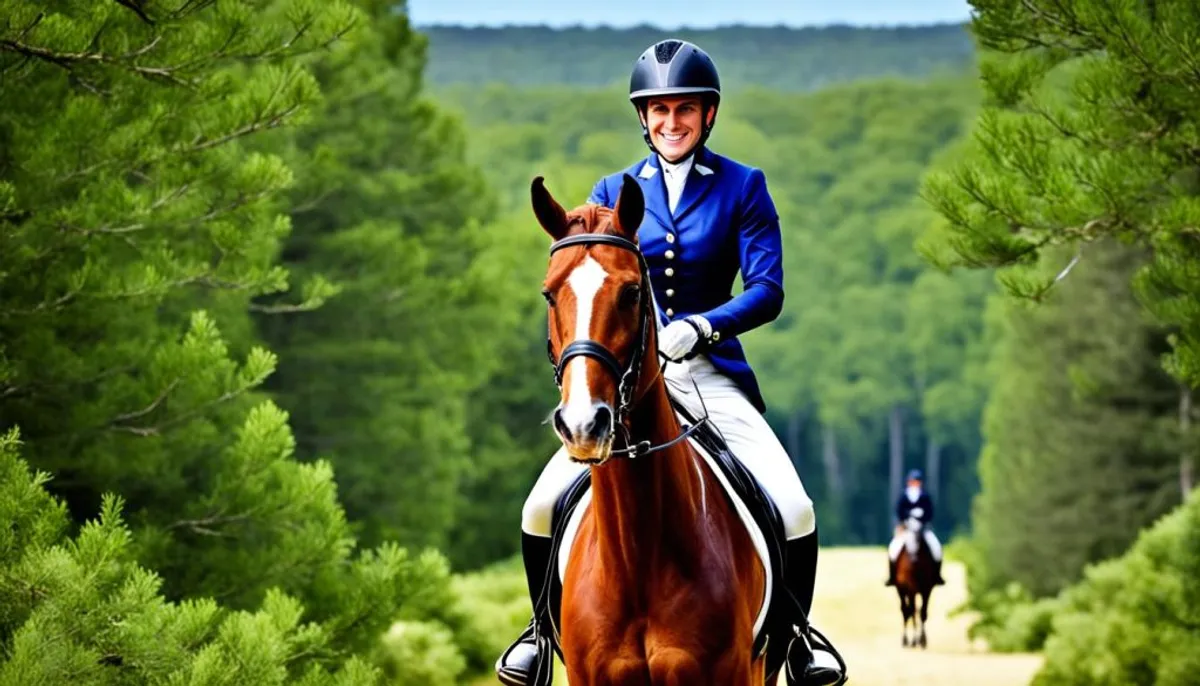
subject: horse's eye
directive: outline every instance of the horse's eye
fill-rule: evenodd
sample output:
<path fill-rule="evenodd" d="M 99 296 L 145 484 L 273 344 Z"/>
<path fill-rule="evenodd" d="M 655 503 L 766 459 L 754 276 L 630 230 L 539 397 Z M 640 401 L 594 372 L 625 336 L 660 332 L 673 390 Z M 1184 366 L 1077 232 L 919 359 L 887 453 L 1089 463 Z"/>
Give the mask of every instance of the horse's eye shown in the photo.
<path fill-rule="evenodd" d="M 639 285 L 634 284 L 624 288 L 621 294 L 619 303 L 622 308 L 631 308 L 635 306 L 639 303 L 641 295 L 641 289 Z"/>
<path fill-rule="evenodd" d="M 553 307 L 555 303 L 552 293 L 548 290 L 543 290 L 542 293 L 543 297 L 550 306 Z"/>

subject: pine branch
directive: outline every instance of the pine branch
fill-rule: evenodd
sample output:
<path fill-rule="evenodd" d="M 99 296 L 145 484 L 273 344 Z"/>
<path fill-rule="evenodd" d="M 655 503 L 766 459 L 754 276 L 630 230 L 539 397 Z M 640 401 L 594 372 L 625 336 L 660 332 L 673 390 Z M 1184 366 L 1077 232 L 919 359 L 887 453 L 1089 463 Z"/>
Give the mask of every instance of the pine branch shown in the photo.
<path fill-rule="evenodd" d="M 143 417 L 149 414 L 159 407 L 166 399 L 171 392 L 177 387 L 182 380 L 181 378 L 176 378 L 145 408 L 120 415 L 112 420 L 112 424 Z"/>
<path fill-rule="evenodd" d="M 110 94 L 109 92 L 101 89 L 88 80 L 73 72 L 69 72 L 69 81 L 82 87 L 93 94 L 106 99 Z"/>
<path fill-rule="evenodd" d="M 1042 301 L 1049 292 L 1059 283 L 1065 279 L 1074 268 L 1081 260 L 1083 255 L 1083 244 L 1081 243 L 1072 259 L 1055 277 L 1051 282 L 1031 296 L 1031 300 Z"/>
<path fill-rule="evenodd" d="M 315 309 L 313 306 L 305 304 L 264 305 L 254 303 L 250 303 L 248 307 L 249 311 L 270 315 L 309 312 Z"/>
<path fill-rule="evenodd" d="M 235 515 L 213 515 L 198 519 L 178 520 L 167 526 L 168 530 L 181 529 L 186 529 L 202 535 L 229 538 L 233 537 L 229 534 L 215 530 L 213 527 L 228 524 L 246 521 L 251 518 L 251 513 Z"/>
<path fill-rule="evenodd" d="M 179 67 L 149 67 L 126 63 L 120 59 L 103 53 L 91 52 L 63 53 L 37 46 L 28 45 L 18 40 L 0 39 L 0 51 L 4 50 L 44 60 L 70 71 L 76 63 L 98 63 L 114 65 L 143 76 L 163 79 L 184 86 L 191 84 L 175 75 Z"/>
<path fill-rule="evenodd" d="M 121 59 L 131 59 L 144 55 L 156 47 L 161 40 L 163 36 L 157 36 L 143 47 L 131 52 L 126 53 L 119 58 Z"/>
<path fill-rule="evenodd" d="M 1100 4 L 1109 15 L 1109 21 L 1104 24 L 1111 32 L 1115 26 L 1116 31 L 1114 35 L 1120 39 L 1129 54 L 1133 55 L 1142 68 L 1138 74 L 1144 81 L 1152 81 L 1152 76 L 1159 76 L 1154 66 L 1146 56 L 1138 43 L 1129 33 L 1126 26 L 1120 22 L 1116 10 L 1109 0 L 1102 0 Z"/>
<path fill-rule="evenodd" d="M 55 382 L 38 380 L 22 385 L 12 385 L 6 386 L 0 397 L 23 395 L 33 395 L 42 390 L 67 391 L 85 387 L 121 373 L 130 373 L 136 369 L 138 365 L 123 365 L 105 370 L 86 379 L 61 381 Z"/>
<path fill-rule="evenodd" d="M 218 146 L 236 139 L 259 131 L 278 127 L 286 118 L 300 109 L 300 105 L 294 105 L 265 122 L 258 120 L 246 126 L 226 134 L 217 138 L 205 140 L 201 136 L 194 139 L 190 147 L 183 152 L 194 152 Z"/>
<path fill-rule="evenodd" d="M 221 404 L 245 394 L 253 386 L 247 385 L 241 388 L 226 392 L 214 399 L 183 412 L 158 424 L 150 426 L 136 426 L 120 425 L 110 421 L 109 426 L 111 430 L 129 433 L 142 437 L 155 436 L 161 436 L 167 430 L 183 422 L 191 419 Z"/>
<path fill-rule="evenodd" d="M 45 12 L 39 12 L 32 22 L 17 34 L 16 39 L 19 41 L 24 39 L 32 29 L 39 25 L 46 15 Z"/>
<path fill-rule="evenodd" d="M 145 23 L 152 26 L 156 24 L 148 15 L 142 7 L 139 0 L 114 0 L 119 4 L 131 10 Z"/>
<path fill-rule="evenodd" d="M 1022 0 L 1022 5 L 1027 12 L 1034 17 L 1054 27 L 1064 34 L 1076 36 L 1085 40 L 1092 37 L 1081 29 L 1075 16 L 1070 12 L 1069 8 L 1065 7 L 1055 0 L 1051 0 L 1062 17 L 1043 11 L 1033 0 Z"/>
<path fill-rule="evenodd" d="M 26 309 L 18 309 L 0 310 L 0 318 L 30 316 L 59 311 L 81 294 L 81 288 L 77 288 L 63 294 L 52 301 L 43 301 L 34 307 Z"/>
<path fill-rule="evenodd" d="M 177 20 L 190 13 L 202 10 L 215 4 L 217 0 L 186 0 L 180 7 L 166 14 L 170 19 Z"/>

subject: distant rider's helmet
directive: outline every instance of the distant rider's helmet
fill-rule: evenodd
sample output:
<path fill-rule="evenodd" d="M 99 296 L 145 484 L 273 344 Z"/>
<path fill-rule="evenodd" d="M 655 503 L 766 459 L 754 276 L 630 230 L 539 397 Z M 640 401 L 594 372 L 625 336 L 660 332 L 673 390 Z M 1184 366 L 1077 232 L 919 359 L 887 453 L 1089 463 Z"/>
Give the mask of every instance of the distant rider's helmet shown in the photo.
<path fill-rule="evenodd" d="M 704 104 L 701 112 L 703 131 L 696 146 L 702 146 L 707 140 L 715 123 L 715 115 L 712 124 L 708 124 L 708 111 L 719 106 L 721 96 L 719 75 L 716 66 L 708 54 L 693 43 L 675 39 L 667 39 L 653 45 L 644 51 L 635 63 L 630 79 L 630 89 L 629 98 L 643 119 L 646 101 L 651 97 L 699 94 Z M 643 122 L 643 136 L 651 150 L 656 152 L 648 129 Z"/>

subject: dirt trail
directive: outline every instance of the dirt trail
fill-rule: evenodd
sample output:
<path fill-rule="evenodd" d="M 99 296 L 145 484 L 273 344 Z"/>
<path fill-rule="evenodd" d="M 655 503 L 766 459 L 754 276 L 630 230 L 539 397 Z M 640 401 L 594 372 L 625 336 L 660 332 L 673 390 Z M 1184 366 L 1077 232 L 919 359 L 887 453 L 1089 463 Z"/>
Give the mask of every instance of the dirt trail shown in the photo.
<path fill-rule="evenodd" d="M 942 572 L 948 584 L 937 589 L 931 598 L 927 631 L 928 647 L 924 651 L 902 648 L 901 643 L 902 620 L 895 590 L 882 584 L 886 577 L 886 552 L 881 548 L 844 548 L 823 550 L 820 559 L 813 615 L 815 625 L 832 640 L 847 662 L 850 686 L 1027 686 L 1042 662 L 1039 655 L 1007 655 L 987 653 L 984 644 L 971 645 L 966 636 L 971 619 L 965 616 L 950 618 L 945 616 L 966 599 L 965 568 L 960 564 L 947 561 Z"/>
<path fill-rule="evenodd" d="M 948 584 L 937 589 L 931 599 L 927 631 L 928 647 L 924 651 L 902 648 L 901 643 L 901 617 L 895 589 L 883 586 L 886 575 L 886 551 L 881 548 L 835 548 L 821 552 L 813 617 L 816 626 L 832 640 L 847 662 L 850 679 L 847 686 L 1027 686 L 1042 662 L 1039 655 L 1005 655 L 988 653 L 982 644 L 973 645 L 967 640 L 968 617 L 946 617 L 966 596 L 965 571 L 962 565 L 948 561 L 942 572 Z M 559 665 L 555 685 L 567 683 Z M 479 683 L 499 683 L 493 679 Z"/>

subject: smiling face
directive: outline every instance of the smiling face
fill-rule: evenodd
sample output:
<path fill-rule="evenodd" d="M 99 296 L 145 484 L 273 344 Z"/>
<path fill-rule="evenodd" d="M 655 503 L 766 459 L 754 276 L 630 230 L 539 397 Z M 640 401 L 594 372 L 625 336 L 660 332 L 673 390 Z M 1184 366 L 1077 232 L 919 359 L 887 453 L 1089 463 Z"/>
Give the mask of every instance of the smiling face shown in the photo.
<path fill-rule="evenodd" d="M 676 97 L 655 97 L 647 101 L 643 116 L 643 120 L 649 132 L 653 145 L 668 162 L 677 162 L 691 153 L 698 143 L 705 127 L 704 115 L 707 114 L 707 124 L 711 125 L 716 112 L 711 106 L 705 114 L 702 99 L 696 96 L 680 96 Z"/>

